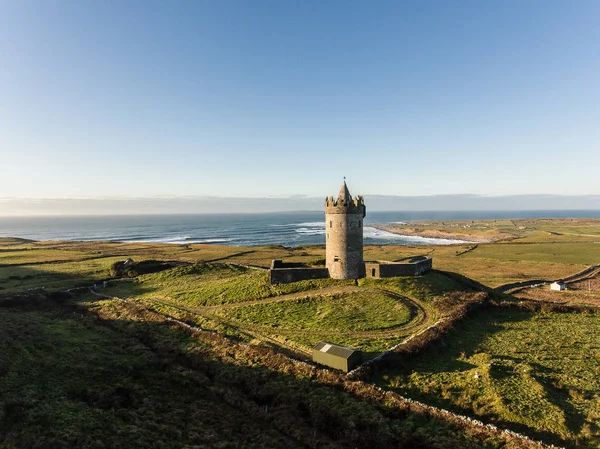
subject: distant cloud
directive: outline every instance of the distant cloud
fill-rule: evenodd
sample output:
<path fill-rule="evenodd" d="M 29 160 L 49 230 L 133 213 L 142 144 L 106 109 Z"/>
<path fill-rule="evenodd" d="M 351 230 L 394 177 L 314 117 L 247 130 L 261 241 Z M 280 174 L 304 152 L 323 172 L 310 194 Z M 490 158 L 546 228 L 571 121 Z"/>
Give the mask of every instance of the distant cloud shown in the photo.
<path fill-rule="evenodd" d="M 165 197 L 143 198 L 76 198 L 54 199 L 0 198 L 0 216 L 55 215 L 115 215 L 138 214 L 202 214 L 225 213 L 255 213 L 322 210 L 324 198 L 295 195 L 284 197 L 252 198 L 235 197 Z M 365 195 L 368 211 L 430 211 L 555 210 L 600 210 L 600 195 L 573 196 L 543 195 L 484 196 L 464 194 L 460 195 L 403 196 Z"/>

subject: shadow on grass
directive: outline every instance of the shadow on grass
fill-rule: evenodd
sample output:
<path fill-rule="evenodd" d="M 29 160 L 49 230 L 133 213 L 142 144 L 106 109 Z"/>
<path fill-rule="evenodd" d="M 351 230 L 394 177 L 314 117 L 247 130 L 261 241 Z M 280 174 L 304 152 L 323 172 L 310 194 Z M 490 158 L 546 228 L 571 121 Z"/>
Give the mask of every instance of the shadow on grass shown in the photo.
<path fill-rule="evenodd" d="M 54 271 L 50 269 L 44 269 L 36 267 L 24 266 L 4 266 L 0 268 L 0 292 L 4 291 L 12 293 L 25 292 L 33 290 L 59 290 L 68 287 L 73 287 L 89 285 L 103 278 L 108 277 L 108 272 L 97 275 L 90 273 L 83 274 L 79 273 L 70 273 Z"/>
<path fill-rule="evenodd" d="M 325 383 L 319 380 L 317 370 L 302 365 L 294 367 L 287 359 L 265 348 L 250 345 L 240 346 L 211 333 L 193 333 L 165 322 L 157 315 L 132 305 L 90 301 L 84 305 L 63 297 L 60 302 L 48 301 L 44 306 L 0 308 L 0 355 L 12 354 L 0 372 L 2 430 L 0 444 L 10 447 L 158 447 L 171 448 L 193 445 L 200 447 L 314 447 L 481 448 L 482 443 L 464 435 L 460 429 L 429 417 L 395 411 L 343 391 L 333 373 L 320 372 Z"/>

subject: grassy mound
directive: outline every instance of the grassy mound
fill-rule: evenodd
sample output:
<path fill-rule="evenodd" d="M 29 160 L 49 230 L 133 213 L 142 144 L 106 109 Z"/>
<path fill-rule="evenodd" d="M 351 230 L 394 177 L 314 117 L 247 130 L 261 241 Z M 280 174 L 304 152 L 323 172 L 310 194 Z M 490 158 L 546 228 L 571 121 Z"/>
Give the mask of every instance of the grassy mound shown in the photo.
<path fill-rule="evenodd" d="M 340 285 L 348 285 L 352 282 L 326 279 L 319 279 L 275 286 L 270 285 L 268 275 L 265 271 L 249 269 L 236 265 L 217 263 L 199 263 L 179 267 L 152 274 L 138 276 L 135 280 L 128 282 L 120 282 L 111 292 L 116 295 L 129 296 L 144 296 L 164 298 L 187 306 L 196 307 L 212 306 L 257 300 L 289 293 L 299 292 L 322 287 Z"/>
<path fill-rule="evenodd" d="M 227 318 L 246 323 L 285 328 L 302 329 L 352 330 L 357 331 L 381 330 L 400 326 L 410 321 L 412 315 L 408 305 L 378 290 L 364 289 L 362 291 L 343 294 L 318 295 L 280 302 L 274 302 L 230 309 L 226 309 L 222 312 Z"/>

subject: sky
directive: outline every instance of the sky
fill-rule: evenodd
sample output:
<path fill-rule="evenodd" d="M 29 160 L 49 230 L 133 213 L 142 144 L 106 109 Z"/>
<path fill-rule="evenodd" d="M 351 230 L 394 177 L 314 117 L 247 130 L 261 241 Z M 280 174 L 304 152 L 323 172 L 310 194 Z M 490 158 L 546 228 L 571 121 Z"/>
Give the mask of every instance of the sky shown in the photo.
<path fill-rule="evenodd" d="M 543 0 L 487 2 L 483 1 L 248 1 L 170 1 L 0 0 L 0 198 L 104 198 L 194 196 L 261 197 L 304 195 L 319 197 L 336 194 L 345 175 L 352 193 L 413 196 L 449 194 L 502 195 L 531 194 L 600 195 L 600 2 Z"/>

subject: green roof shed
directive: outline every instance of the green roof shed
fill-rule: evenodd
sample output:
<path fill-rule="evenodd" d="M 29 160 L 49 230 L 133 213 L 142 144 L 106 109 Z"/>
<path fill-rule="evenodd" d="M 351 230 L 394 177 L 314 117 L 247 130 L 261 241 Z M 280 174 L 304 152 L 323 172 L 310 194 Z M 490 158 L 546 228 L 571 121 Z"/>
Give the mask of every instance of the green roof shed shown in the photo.
<path fill-rule="evenodd" d="M 351 371 L 351 370 L 362 363 L 362 354 L 360 350 L 343 346 L 328 342 L 318 342 L 312 349 L 313 361 L 319 364 L 347 372 Z"/>

